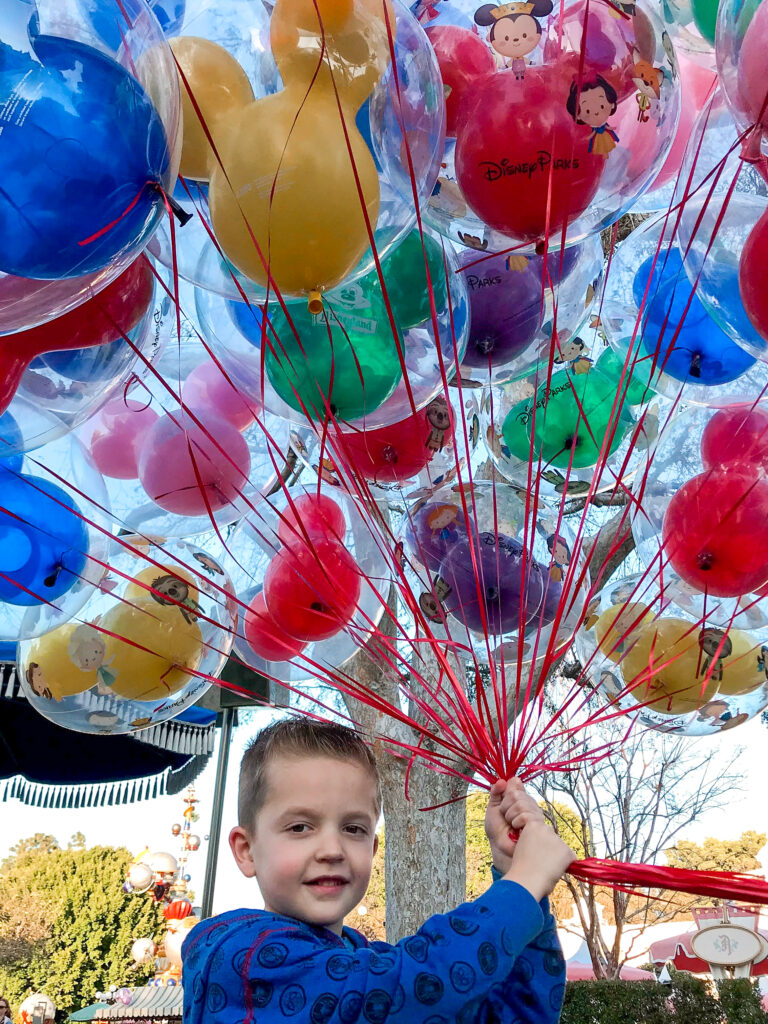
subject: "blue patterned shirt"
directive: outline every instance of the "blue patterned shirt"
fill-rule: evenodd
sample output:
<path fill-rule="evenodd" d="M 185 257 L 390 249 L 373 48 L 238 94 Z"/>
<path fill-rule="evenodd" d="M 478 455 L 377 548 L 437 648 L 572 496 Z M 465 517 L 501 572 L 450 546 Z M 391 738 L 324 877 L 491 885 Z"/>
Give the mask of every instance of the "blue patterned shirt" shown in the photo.
<path fill-rule="evenodd" d="M 486 893 L 446 914 L 431 916 L 415 934 L 394 945 L 379 941 L 370 942 L 360 933 L 345 927 L 342 935 L 264 910 L 235 910 L 207 920 L 193 929 L 183 947 L 184 1024 L 281 1024 L 294 1018 L 296 1024 L 525 1024 L 555 1024 L 559 1020 L 565 985 L 564 961 L 547 900 L 539 904 L 523 887 L 512 881 L 496 880 Z"/>

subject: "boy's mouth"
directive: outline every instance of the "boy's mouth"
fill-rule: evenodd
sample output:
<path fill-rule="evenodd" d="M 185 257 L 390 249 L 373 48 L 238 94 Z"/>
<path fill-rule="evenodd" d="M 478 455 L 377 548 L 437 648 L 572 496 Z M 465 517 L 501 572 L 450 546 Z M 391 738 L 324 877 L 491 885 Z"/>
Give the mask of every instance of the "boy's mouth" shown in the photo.
<path fill-rule="evenodd" d="M 333 892 L 338 891 L 348 884 L 349 880 L 342 876 L 329 875 L 318 877 L 303 883 L 321 892 Z"/>

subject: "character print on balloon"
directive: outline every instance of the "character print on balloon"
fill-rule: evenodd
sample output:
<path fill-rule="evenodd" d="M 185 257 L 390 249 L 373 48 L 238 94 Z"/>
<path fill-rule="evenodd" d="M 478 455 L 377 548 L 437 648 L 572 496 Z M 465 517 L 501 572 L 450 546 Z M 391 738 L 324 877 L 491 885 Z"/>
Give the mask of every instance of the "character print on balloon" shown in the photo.
<path fill-rule="evenodd" d="M 579 337 L 570 337 L 567 332 L 561 332 L 555 341 L 556 350 L 553 360 L 554 364 L 568 364 L 568 368 L 574 373 L 579 375 L 589 373 L 594 362 L 587 354 L 587 347 L 584 341 Z"/>
<path fill-rule="evenodd" d="M 715 699 L 699 709 L 697 721 L 714 726 L 719 731 L 728 731 L 747 721 L 750 715 L 745 712 L 731 711 L 727 702 L 721 699 Z"/>
<path fill-rule="evenodd" d="M 577 124 L 587 126 L 592 130 L 588 145 L 588 151 L 596 155 L 607 157 L 616 146 L 619 140 L 617 133 L 608 125 L 608 120 L 616 113 L 618 102 L 617 93 L 611 84 L 599 74 L 582 81 L 580 85 L 575 79 L 572 83 L 566 104 L 566 108 Z"/>
<path fill-rule="evenodd" d="M 723 660 L 731 654 L 733 649 L 731 640 L 723 630 L 715 628 L 704 628 L 699 635 L 699 645 L 703 659 L 699 674 L 716 682 L 723 682 Z"/>
<path fill-rule="evenodd" d="M 179 607 L 182 616 L 187 623 L 197 622 L 199 605 L 190 595 L 190 587 L 187 582 L 172 575 L 163 575 L 152 581 L 150 595 L 156 602 L 162 605 Z"/>
<path fill-rule="evenodd" d="M 552 533 L 546 539 L 546 544 L 552 558 L 552 562 L 549 568 L 549 574 L 550 578 L 553 582 L 562 583 L 565 577 L 565 573 L 571 561 L 571 554 L 568 546 L 564 539 L 556 533 Z"/>
<path fill-rule="evenodd" d="M 48 699 L 52 699 L 52 693 L 48 686 L 42 670 L 39 664 L 35 662 L 30 662 L 27 667 L 26 672 L 26 680 L 35 695 L 41 697 Z"/>
<path fill-rule="evenodd" d="M 548 16 L 553 10 L 552 0 L 534 0 L 534 2 L 522 2 L 516 1 L 499 5 L 484 4 L 475 12 L 474 19 L 479 26 L 490 27 L 488 42 L 494 52 L 495 57 L 502 67 L 511 69 L 516 79 L 520 80 L 524 78 L 527 62 L 525 58 L 537 48 L 541 40 L 542 28 L 539 18 Z"/>
<path fill-rule="evenodd" d="M 423 592 L 419 597 L 419 606 L 423 614 L 429 621 L 437 623 L 444 623 L 447 615 L 442 603 L 450 593 L 452 588 L 441 576 L 436 576 L 432 590 Z"/>
<path fill-rule="evenodd" d="M 432 428 L 425 445 L 429 451 L 435 453 L 440 451 L 444 446 L 446 433 L 451 428 L 450 413 L 447 400 L 440 394 L 427 405 L 425 412 L 427 421 Z"/>
<path fill-rule="evenodd" d="M 644 123 L 649 121 L 655 110 L 661 95 L 661 88 L 665 78 L 665 72 L 663 68 L 657 67 L 649 60 L 642 57 L 638 51 L 634 51 L 633 82 L 638 90 L 636 101 L 638 105 L 638 122 Z"/>
<path fill-rule="evenodd" d="M 109 693 L 110 689 L 117 677 L 115 672 L 110 668 L 115 657 L 106 658 L 106 645 L 104 637 L 94 624 L 82 623 L 76 627 L 69 638 L 68 649 L 67 653 L 72 663 L 82 671 L 87 672 L 96 671 L 98 679 L 96 693 L 103 695 Z"/>

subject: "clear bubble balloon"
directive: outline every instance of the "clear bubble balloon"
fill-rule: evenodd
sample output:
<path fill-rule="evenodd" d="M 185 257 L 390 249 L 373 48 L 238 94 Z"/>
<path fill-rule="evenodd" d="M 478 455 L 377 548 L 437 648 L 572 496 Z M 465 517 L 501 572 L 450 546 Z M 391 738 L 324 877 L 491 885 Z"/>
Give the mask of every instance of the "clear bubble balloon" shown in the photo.
<path fill-rule="evenodd" d="M 141 0 L 104 0 L 92 5 L 61 4 L 58 0 L 39 0 L 33 5 L 15 0 L 6 7 L 0 44 L 4 53 L 3 98 L 10 111 L 19 87 L 27 98 L 24 116 L 5 120 L 2 168 L 5 200 L 0 238 L 0 271 L 13 276 L 54 280 L 97 274 L 111 265 L 116 274 L 139 254 L 165 214 L 164 191 L 173 188 L 177 170 L 176 144 L 180 120 L 179 94 L 171 54 L 156 19 Z"/>
<path fill-rule="evenodd" d="M 605 285 L 601 315 L 602 325 L 614 350 L 647 379 L 656 391 L 672 400 L 682 394 L 685 401 L 699 404 L 726 405 L 761 393 L 768 379 L 765 366 L 732 340 L 711 317 L 693 287 L 683 265 L 682 238 L 674 234 L 676 220 L 659 216 L 643 223 L 616 247 Z"/>
<path fill-rule="evenodd" d="M 595 600 L 585 627 L 585 638 L 593 650 L 587 671 L 596 684 L 597 693 L 614 709 L 636 718 L 642 726 L 663 732 L 694 736 L 710 736 L 736 727 L 760 712 L 768 703 L 768 677 L 765 670 L 768 650 L 766 630 L 749 630 L 703 616 L 676 605 L 652 577 L 629 576 L 606 585 Z"/>
<path fill-rule="evenodd" d="M 120 398 L 115 398 L 79 430 L 82 439 L 103 471 L 114 517 L 123 529 L 170 537 L 192 537 L 236 521 L 252 509 L 288 466 L 294 441 L 304 452 L 312 441 L 309 429 L 293 428 L 282 419 L 264 411 L 257 400 L 236 388 L 199 343 L 187 338 L 180 359 L 178 347 L 172 346 L 155 367 L 162 380 L 152 376 Z"/>
<path fill-rule="evenodd" d="M 190 282 L 235 301 L 275 299 L 275 287 L 287 295 L 299 295 L 360 277 L 375 267 L 345 140 L 351 145 L 360 187 L 369 206 L 376 249 L 381 258 L 415 225 L 414 195 L 421 206 L 434 186 L 443 149 L 443 92 L 436 61 L 424 33 L 406 7 L 393 0 L 394 68 L 389 59 L 389 47 L 379 4 L 370 8 L 349 37 L 360 34 L 350 67 L 366 54 L 369 93 L 349 91 L 349 103 L 342 103 L 347 134 L 343 134 L 336 101 L 329 105 L 322 74 L 304 104 L 305 87 L 293 95 L 298 62 L 281 50 L 289 70 L 278 73 L 269 40 L 271 26 L 307 17 L 306 39 L 316 34 L 316 9 L 284 1 L 270 20 L 263 7 L 238 1 L 224 5 L 205 0 L 189 7 L 180 36 L 170 42 L 178 50 L 189 36 L 215 44 L 206 81 L 188 81 L 197 99 L 198 91 L 221 143 L 218 149 L 231 181 L 242 181 L 250 226 L 266 253 L 259 196 L 268 199 L 262 183 L 286 174 L 270 162 L 269 146 L 241 147 L 241 141 L 257 128 L 261 137 L 303 113 L 291 133 L 292 140 L 306 136 L 304 170 L 310 174 L 307 158 L 318 163 L 313 186 L 291 193 L 297 181 L 277 180 L 276 200 L 268 210 L 271 235 L 269 293 L 264 265 L 240 212 L 235 210 L 218 160 L 210 160 L 202 178 L 213 176 L 213 196 L 205 182 L 186 180 L 175 198 L 196 217 L 176 236 L 178 271 Z M 153 242 L 153 249 L 169 267 L 174 256 L 167 228 Z M 205 225 L 211 225 L 224 253 L 211 241 Z M 244 88 L 252 90 L 256 105 L 245 103 Z M 208 86 L 214 80 L 223 84 L 217 92 Z M 247 83 L 236 72 L 242 67 Z M 279 26 L 272 37 L 281 39 Z"/>
<path fill-rule="evenodd" d="M 528 376 L 493 388 L 484 388 L 479 397 L 480 433 L 494 463 L 507 480 L 527 488 L 531 472 L 545 494 L 577 496 L 593 488 L 597 491 L 614 488 L 619 480 L 631 480 L 643 453 L 654 442 L 658 426 L 659 409 L 652 389 L 641 373 L 607 347 L 598 329 L 589 329 L 574 337 L 563 331 L 552 344 L 554 351 L 552 374 L 548 376 L 548 350 Z"/>
<path fill-rule="evenodd" d="M 525 374 L 549 345 L 556 324 L 558 332 L 577 335 L 588 319 L 592 303 L 602 278 L 603 254 L 599 236 L 594 236 L 581 243 L 544 257 L 533 255 L 511 254 L 486 257 L 471 249 L 463 249 L 459 259 L 469 292 L 470 320 L 469 338 L 459 374 L 464 383 L 475 385 L 502 383 Z"/>
<path fill-rule="evenodd" d="M 768 610 L 762 589 L 768 580 L 768 566 L 762 554 L 767 544 L 762 507 L 768 498 L 765 461 L 768 448 L 768 415 L 764 403 L 744 402 L 719 409 L 693 406 L 664 421 L 653 455 L 638 477 L 636 493 L 643 496 L 633 511 L 632 528 L 639 559 L 673 589 L 673 599 L 721 624 L 731 621 L 743 629 L 764 624 Z"/>
<path fill-rule="evenodd" d="M 403 555 L 409 588 L 415 602 L 414 615 L 424 617 L 437 637 L 452 643 L 454 652 L 475 650 L 486 660 L 499 644 L 514 644 L 525 662 L 543 654 L 551 642 L 556 648 L 569 641 L 575 628 L 574 611 L 582 582 L 572 534 L 555 512 L 542 503 L 526 527 L 526 497 L 524 489 L 478 481 L 471 485 L 445 487 L 408 509 L 402 528 Z"/>
<path fill-rule="evenodd" d="M 758 126 L 749 142 L 756 153 L 767 151 L 765 133 L 768 128 L 768 114 L 765 109 L 768 95 L 768 68 L 764 57 L 768 40 L 768 4 L 763 0 L 721 0 L 718 9 L 716 47 L 718 74 L 727 102 L 740 129 Z"/>
<path fill-rule="evenodd" d="M 28 700 L 46 719 L 79 733 L 126 734 L 168 721 L 197 700 L 221 671 L 231 648 L 237 614 L 227 573 L 208 552 L 194 545 L 126 534 L 113 544 L 108 571 L 97 593 L 77 618 L 37 639 L 20 643 L 17 668 Z"/>
<path fill-rule="evenodd" d="M 441 172 L 426 211 L 429 222 L 446 236 L 483 251 L 500 252 L 538 244 L 546 237 L 550 247 L 573 243 L 612 223 L 626 212 L 663 165 L 675 133 L 681 94 L 674 50 L 658 16 L 647 6 L 637 3 L 628 14 L 605 2 L 589 3 L 577 0 L 554 9 L 549 0 L 522 9 L 463 1 L 441 5 L 423 16 L 449 86 L 460 88 L 454 136 L 448 138 Z M 498 70 L 480 69 L 466 81 L 455 83 L 452 67 L 462 59 L 463 47 L 478 49 L 470 35 L 480 33 Z M 442 36 L 452 26 L 453 47 Z M 519 32 L 505 31 L 518 24 Z"/>
<path fill-rule="evenodd" d="M 745 254 L 745 246 L 755 226 L 768 208 L 768 186 L 757 166 L 742 158 L 750 142 L 743 139 L 726 104 L 722 91 L 718 91 L 698 118 L 688 146 L 684 166 L 675 199 L 681 204 L 678 234 L 686 271 L 699 299 L 712 318 L 733 342 L 763 361 L 768 361 L 768 338 L 759 332 L 745 307 L 742 291 L 742 274 L 752 273 L 760 281 L 762 274 L 762 257 Z"/>
<path fill-rule="evenodd" d="M 242 521 L 224 549 L 216 552 L 230 572 L 240 608 L 235 653 L 254 670 L 293 686 L 315 677 L 315 664 L 332 671 L 344 665 L 380 622 L 389 585 L 387 568 L 382 554 L 354 501 L 337 489 L 309 485 L 278 492 Z"/>

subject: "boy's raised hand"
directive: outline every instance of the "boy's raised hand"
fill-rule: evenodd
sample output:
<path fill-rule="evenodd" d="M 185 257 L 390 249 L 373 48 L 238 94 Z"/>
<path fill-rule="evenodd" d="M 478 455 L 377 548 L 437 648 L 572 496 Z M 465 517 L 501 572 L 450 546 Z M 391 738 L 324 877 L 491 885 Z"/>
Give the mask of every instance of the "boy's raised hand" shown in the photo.
<path fill-rule="evenodd" d="M 509 880 L 516 881 L 529 891 L 538 902 L 550 893 L 569 865 L 576 859 L 576 855 L 557 835 L 546 821 L 542 810 L 517 779 L 498 781 L 492 786 L 486 814 L 485 826 L 491 847 L 494 865 Z M 516 840 L 510 837 L 510 831 L 516 835 Z"/>

